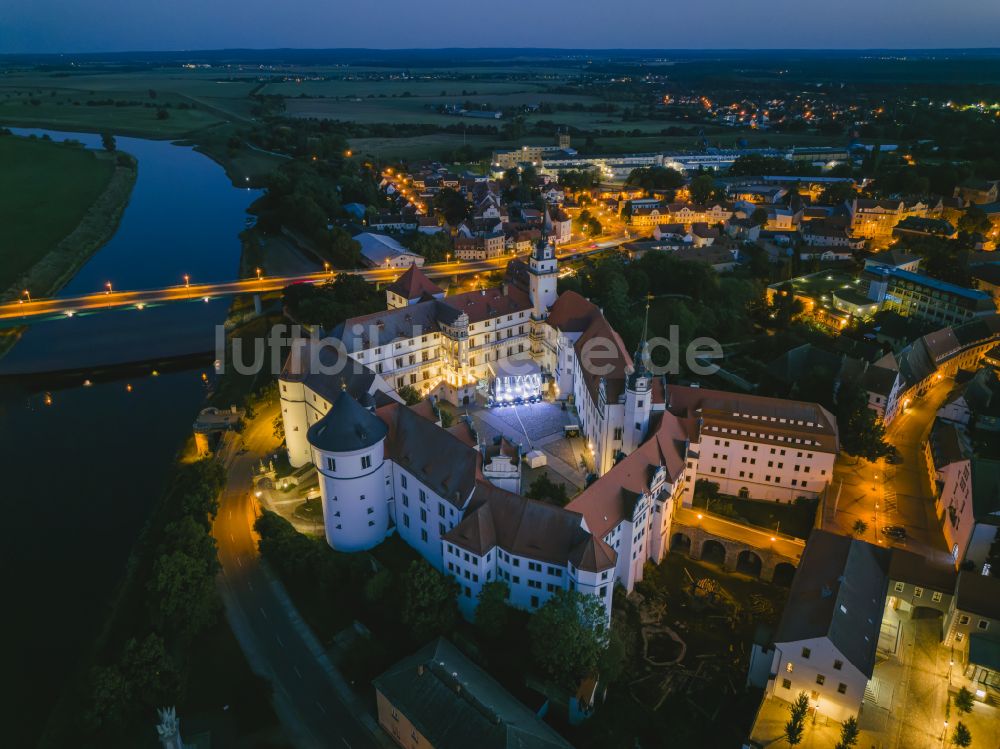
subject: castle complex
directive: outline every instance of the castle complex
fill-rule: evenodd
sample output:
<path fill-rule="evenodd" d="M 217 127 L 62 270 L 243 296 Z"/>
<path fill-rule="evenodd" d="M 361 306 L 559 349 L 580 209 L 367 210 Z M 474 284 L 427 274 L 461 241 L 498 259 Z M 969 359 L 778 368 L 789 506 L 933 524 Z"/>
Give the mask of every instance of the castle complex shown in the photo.
<path fill-rule="evenodd" d="M 460 609 L 470 616 L 484 584 L 501 579 L 509 586 L 511 605 L 536 610 L 559 588 L 598 595 L 610 614 L 613 584 L 632 590 L 646 561 L 658 562 L 669 549 L 674 507 L 692 504 L 696 478 L 711 479 L 726 493 L 781 502 L 818 495 L 830 480 L 838 443 L 836 420 L 820 405 L 674 385 L 649 371 L 645 349 L 632 357 L 599 308 L 573 291 L 557 295 L 558 264 L 552 247 L 543 241 L 526 262 L 512 261 L 501 286 L 448 296 L 413 266 L 387 289 L 387 311 L 347 320 L 329 336 L 343 345 L 306 342 L 293 347 L 280 378 L 281 409 L 291 465 L 314 465 L 319 474 L 326 539 L 333 548 L 347 552 L 372 548 L 393 532 L 461 586 Z M 544 396 L 573 400 L 597 479 L 564 508 L 520 496 L 520 447 L 507 441 L 483 440 L 467 417 L 444 429 L 432 400 L 442 399 L 459 406 L 477 402 L 530 402 Z M 397 391 L 408 385 L 428 398 L 412 408 L 404 405 Z M 313 372 L 316 361 L 340 374 Z"/>

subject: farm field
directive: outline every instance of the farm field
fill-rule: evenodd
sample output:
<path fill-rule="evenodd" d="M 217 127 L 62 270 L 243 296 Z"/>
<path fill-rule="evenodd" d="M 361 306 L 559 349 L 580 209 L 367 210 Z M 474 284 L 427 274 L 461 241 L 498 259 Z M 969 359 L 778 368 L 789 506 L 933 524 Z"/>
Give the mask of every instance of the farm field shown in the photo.
<path fill-rule="evenodd" d="M 63 144 L 37 139 L 2 136 L 0 142 L 0 217 L 0 290 L 8 288 L 61 240 L 75 229 L 89 208 L 107 186 L 114 170 L 114 160 L 71 144 Z"/>

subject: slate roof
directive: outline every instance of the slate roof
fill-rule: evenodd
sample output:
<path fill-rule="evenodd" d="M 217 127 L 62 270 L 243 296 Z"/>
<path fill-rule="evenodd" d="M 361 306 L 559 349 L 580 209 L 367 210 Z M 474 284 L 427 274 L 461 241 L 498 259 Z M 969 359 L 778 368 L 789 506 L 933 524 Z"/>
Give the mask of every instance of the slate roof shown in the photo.
<path fill-rule="evenodd" d="M 997 637 L 976 632 L 969 635 L 969 663 L 988 668 L 1000 673 L 1000 641 Z"/>
<path fill-rule="evenodd" d="M 952 423 L 936 419 L 930 435 L 930 446 L 935 469 L 939 469 L 971 457 L 971 450 L 966 443 L 959 429 Z"/>
<path fill-rule="evenodd" d="M 941 592 L 950 596 L 954 593 L 957 577 L 957 573 L 953 566 L 941 566 L 930 563 L 925 557 L 920 554 L 897 547 L 892 547 L 889 573 L 889 580 L 896 582 L 902 582 Z"/>
<path fill-rule="evenodd" d="M 973 571 L 960 571 L 958 577 L 958 583 L 956 587 L 956 608 L 967 613 L 995 620 L 1000 620 L 1000 579 L 989 575 L 983 575 Z"/>
<path fill-rule="evenodd" d="M 448 430 L 442 429 L 415 410 L 397 403 L 388 405 L 376 411 L 377 417 L 383 421 L 389 435 L 386 441 L 386 457 L 395 461 L 431 490 L 460 509 L 476 486 L 479 456 L 477 450 Z"/>
<path fill-rule="evenodd" d="M 373 680 L 373 685 L 398 711 L 404 715 L 435 749 L 572 749 L 571 745 L 484 671 L 473 663 L 446 639 L 439 638 L 409 657 L 399 661 Z"/>
<path fill-rule="evenodd" d="M 891 552 L 859 540 L 821 530 L 814 530 L 810 536 L 794 578 L 775 638 L 775 643 L 791 643 L 814 638 L 828 638 L 841 654 L 867 677 L 872 676 L 886 596 Z"/>
<path fill-rule="evenodd" d="M 311 445 L 326 452 L 343 453 L 361 450 L 375 445 L 385 437 L 388 431 L 385 424 L 374 414 L 363 406 L 348 393 L 343 393 L 333 404 L 329 411 L 318 421 L 308 429 L 307 438 Z"/>
<path fill-rule="evenodd" d="M 372 388 L 378 376 L 366 366 L 345 355 L 337 348 L 322 341 L 315 343 L 311 340 L 305 338 L 300 345 L 292 346 L 279 378 L 284 381 L 304 383 L 308 388 L 332 404 L 337 400 L 342 392 L 346 391 L 359 402 Z"/>
<path fill-rule="evenodd" d="M 471 503 L 461 522 L 446 534 L 442 539 L 482 556 L 492 548 L 498 546 L 515 555 L 561 565 L 570 560 L 581 569 L 594 572 L 615 567 L 615 553 L 600 538 L 594 538 L 583 528 L 582 517 L 579 513 L 550 504 L 522 497 L 499 488 L 486 481 L 479 481 Z"/>
<path fill-rule="evenodd" d="M 986 458 L 975 458 L 972 465 L 972 488 L 973 516 L 979 522 L 990 515 L 1000 513 L 1000 461 Z"/>

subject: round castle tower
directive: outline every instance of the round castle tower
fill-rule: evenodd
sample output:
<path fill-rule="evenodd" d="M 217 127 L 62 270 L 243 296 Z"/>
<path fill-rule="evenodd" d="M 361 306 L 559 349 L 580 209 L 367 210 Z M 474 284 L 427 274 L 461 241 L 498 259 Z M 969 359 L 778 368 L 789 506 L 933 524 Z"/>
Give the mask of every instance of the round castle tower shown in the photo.
<path fill-rule="evenodd" d="M 388 429 L 385 423 L 346 392 L 342 392 L 328 412 L 308 430 L 308 439 L 312 452 L 312 460 L 317 469 L 321 494 L 326 540 L 336 550 L 348 552 L 369 549 L 380 543 L 388 533 L 389 519 L 384 460 L 384 447 Z"/>

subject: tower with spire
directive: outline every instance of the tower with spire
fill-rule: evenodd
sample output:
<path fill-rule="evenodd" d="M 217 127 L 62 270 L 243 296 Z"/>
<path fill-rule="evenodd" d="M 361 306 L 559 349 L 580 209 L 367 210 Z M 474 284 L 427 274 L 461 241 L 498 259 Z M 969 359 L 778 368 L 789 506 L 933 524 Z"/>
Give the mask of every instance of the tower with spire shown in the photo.
<path fill-rule="evenodd" d="M 643 332 L 634 357 L 633 365 L 626 377 L 624 422 L 622 436 L 622 453 L 629 454 L 641 445 L 648 433 L 650 416 L 652 409 L 652 376 L 648 368 L 649 358 L 647 341 L 649 302 L 647 297 Z"/>
<path fill-rule="evenodd" d="M 547 317 L 548 311 L 557 298 L 558 261 L 556 257 L 554 248 L 548 239 L 547 233 L 542 238 L 536 245 L 529 260 L 529 293 L 532 304 L 532 318 L 537 321 L 543 320 Z"/>

